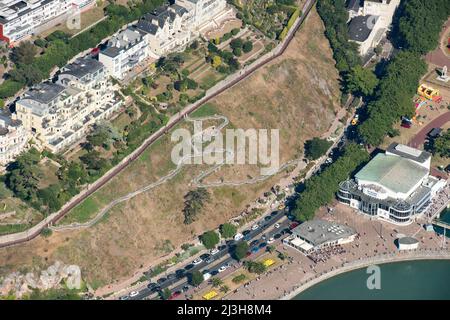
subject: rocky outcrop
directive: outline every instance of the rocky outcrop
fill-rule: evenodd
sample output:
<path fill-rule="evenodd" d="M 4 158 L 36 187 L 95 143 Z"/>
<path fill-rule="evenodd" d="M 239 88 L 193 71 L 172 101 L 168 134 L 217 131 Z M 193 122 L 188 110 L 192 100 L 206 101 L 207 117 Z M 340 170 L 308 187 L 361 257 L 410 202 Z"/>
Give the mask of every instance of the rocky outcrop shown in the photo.
<path fill-rule="evenodd" d="M 54 288 L 59 288 L 63 285 L 70 289 L 80 289 L 82 280 L 80 267 L 76 265 L 65 265 L 59 261 L 56 261 L 53 265 L 49 266 L 46 270 L 42 270 L 39 275 L 31 272 L 24 275 L 18 272 L 12 273 L 0 280 L 0 296 L 4 296 L 12 293 L 18 298 L 22 297 L 25 294 L 31 292 L 32 289 L 37 289 L 43 291 Z"/>

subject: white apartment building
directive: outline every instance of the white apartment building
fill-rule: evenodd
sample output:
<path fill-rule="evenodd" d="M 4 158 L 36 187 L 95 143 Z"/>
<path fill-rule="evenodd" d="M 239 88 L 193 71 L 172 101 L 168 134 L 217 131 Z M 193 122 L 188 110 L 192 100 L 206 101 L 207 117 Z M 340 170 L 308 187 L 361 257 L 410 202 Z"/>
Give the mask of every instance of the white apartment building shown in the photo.
<path fill-rule="evenodd" d="M 136 29 L 142 32 L 151 52 L 154 56 L 159 57 L 175 51 L 183 50 L 190 41 L 191 39 L 192 31 L 185 22 L 188 14 L 186 9 L 176 4 L 169 6 L 163 6 L 158 8 L 153 12 L 145 15 L 140 19 L 136 25 Z"/>
<path fill-rule="evenodd" d="M 31 36 L 37 31 L 39 26 L 49 22 L 54 19 L 68 13 L 71 9 L 75 10 L 78 9 L 82 10 L 91 5 L 95 4 L 95 0 L 0 0 L 0 39 L 12 45 Z"/>
<path fill-rule="evenodd" d="M 99 53 L 99 61 L 103 63 L 112 76 L 118 79 L 123 79 L 126 73 L 149 56 L 149 47 L 143 36 L 145 34 L 131 27 L 130 27 L 120 32 L 114 36 L 109 41 L 106 48 Z"/>
<path fill-rule="evenodd" d="M 58 76 L 57 83 L 43 83 L 27 91 L 22 98 L 16 102 L 17 119 L 21 120 L 24 126 L 45 147 L 54 152 L 58 152 L 70 146 L 84 136 L 90 129 L 92 124 L 111 116 L 113 112 L 118 110 L 123 102 L 115 96 L 115 92 L 106 69 L 103 64 L 89 57 L 77 59 L 74 63 L 67 65 Z"/>
<path fill-rule="evenodd" d="M 189 28 L 197 30 L 201 29 L 205 24 L 209 24 L 213 20 L 225 12 L 227 5 L 226 0 L 176 0 L 176 4 L 186 9 L 188 13 L 186 20 Z"/>
<path fill-rule="evenodd" d="M 358 43 L 360 55 L 364 56 L 368 54 L 370 50 L 374 48 L 378 45 L 389 29 L 396 9 L 400 5 L 400 0 L 364 0 L 362 8 L 360 5 L 360 0 L 349 0 L 347 3 L 347 9 L 349 13 L 349 17 L 350 21 L 348 25 L 348 32 L 350 41 Z"/>
<path fill-rule="evenodd" d="M 22 152 L 26 147 L 29 135 L 27 131 L 20 120 L 14 119 L 10 115 L 3 111 L 0 114 L 0 165 L 4 166 L 5 165 L 14 160 L 14 158 Z"/>

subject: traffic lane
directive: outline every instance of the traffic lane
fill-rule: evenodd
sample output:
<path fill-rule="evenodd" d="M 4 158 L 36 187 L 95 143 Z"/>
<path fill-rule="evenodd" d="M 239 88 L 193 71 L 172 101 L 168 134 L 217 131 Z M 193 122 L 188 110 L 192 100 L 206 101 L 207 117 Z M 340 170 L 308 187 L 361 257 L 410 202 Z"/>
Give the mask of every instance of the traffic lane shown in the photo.
<path fill-rule="evenodd" d="M 277 212 L 277 215 L 271 216 L 272 213 L 268 214 L 258 222 L 255 223 L 259 225 L 258 229 L 254 230 L 248 229 L 250 232 L 248 235 L 249 241 L 256 240 L 255 238 L 259 237 L 261 235 L 274 225 L 279 222 L 285 215 L 285 210 L 275 210 L 271 212 Z M 186 266 L 189 266 L 192 262 L 188 264 L 184 267 L 187 273 L 198 270 L 199 271 L 226 255 L 231 253 L 231 250 L 236 241 L 230 240 L 225 248 L 219 251 L 216 255 L 212 256 L 213 260 L 209 264 L 204 261 L 186 270 Z M 130 299 L 136 300 L 145 298 L 152 294 L 151 290 L 145 287 L 139 290 L 139 294 L 134 297 L 130 297 Z M 174 284 L 176 280 L 180 281 L 181 279 L 175 278 L 171 279 L 168 279 L 162 283 L 158 284 L 161 289 L 167 288 Z M 182 287 L 188 282 L 186 280 L 176 288 Z M 230 256 L 227 261 L 229 262 L 235 260 Z M 221 266 L 226 263 L 222 262 L 216 265 Z M 272 218 L 267 220 L 264 219 L 269 216 Z M 181 268 L 177 270 L 184 269 L 180 267 Z M 182 279 L 186 278 L 186 275 Z M 173 274 L 176 272 L 175 270 Z M 245 232 L 246 230 L 242 231 Z"/>

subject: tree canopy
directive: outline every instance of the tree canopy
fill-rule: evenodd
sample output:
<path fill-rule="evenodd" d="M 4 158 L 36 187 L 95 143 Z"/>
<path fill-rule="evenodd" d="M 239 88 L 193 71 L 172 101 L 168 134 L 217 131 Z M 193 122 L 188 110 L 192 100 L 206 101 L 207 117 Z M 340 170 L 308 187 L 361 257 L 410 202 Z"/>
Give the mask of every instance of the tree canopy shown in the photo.
<path fill-rule="evenodd" d="M 205 248 L 209 249 L 213 249 L 219 243 L 220 239 L 219 234 L 216 232 L 212 230 L 204 233 L 200 236 L 200 239 Z"/>

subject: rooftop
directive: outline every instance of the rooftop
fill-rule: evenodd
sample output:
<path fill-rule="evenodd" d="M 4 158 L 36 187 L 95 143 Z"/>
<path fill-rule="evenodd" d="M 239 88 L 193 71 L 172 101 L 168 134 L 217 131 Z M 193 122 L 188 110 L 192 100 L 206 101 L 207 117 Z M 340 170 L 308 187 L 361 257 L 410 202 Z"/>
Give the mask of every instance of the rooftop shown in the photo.
<path fill-rule="evenodd" d="M 407 193 L 421 180 L 428 175 L 429 170 L 408 159 L 394 155 L 390 155 L 379 153 L 365 166 L 355 175 L 355 179 L 376 183 L 394 192 Z"/>
<path fill-rule="evenodd" d="M 25 93 L 25 98 L 28 99 L 33 100 L 42 104 L 47 104 L 59 96 L 63 92 L 65 88 L 63 86 L 53 83 L 41 83 L 32 88 Z"/>
<path fill-rule="evenodd" d="M 315 247 L 328 242 L 336 241 L 343 238 L 346 238 L 352 235 L 356 234 L 355 230 L 350 227 L 332 222 L 317 219 L 317 220 L 306 221 L 298 226 L 292 230 L 292 233 L 297 236 L 311 244 Z"/>
<path fill-rule="evenodd" d="M 143 41 L 142 34 L 137 30 L 131 28 L 127 28 L 114 36 L 109 40 L 108 45 L 102 52 L 102 53 L 107 55 L 113 57 L 117 56 L 121 50 L 128 48 L 134 45 Z"/>
<path fill-rule="evenodd" d="M 77 78 L 82 78 L 88 74 L 92 74 L 99 70 L 103 68 L 103 64 L 96 60 L 88 56 L 76 59 L 73 63 L 66 65 L 60 75 L 67 74 L 71 75 Z"/>
<path fill-rule="evenodd" d="M 419 242 L 417 239 L 413 238 L 414 237 L 404 236 L 406 237 L 399 238 L 398 241 L 399 244 L 403 244 L 408 245 L 415 244 Z"/>
<path fill-rule="evenodd" d="M 373 29 L 373 27 L 380 16 L 366 15 L 367 16 L 357 16 L 353 18 L 350 22 L 348 26 L 348 31 L 349 39 L 354 41 L 363 42 L 368 38 Z"/>
<path fill-rule="evenodd" d="M 386 149 L 386 153 L 389 155 L 390 154 L 399 156 L 403 158 L 409 159 L 415 161 L 419 163 L 425 163 L 431 156 L 432 155 L 428 152 L 410 147 L 402 144 L 397 143 L 393 143 L 389 145 L 390 146 Z"/>

